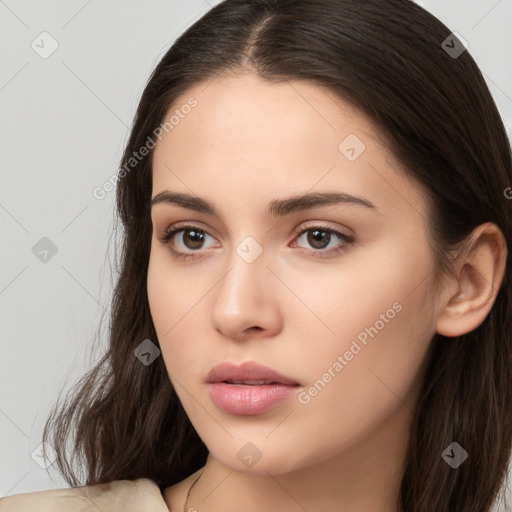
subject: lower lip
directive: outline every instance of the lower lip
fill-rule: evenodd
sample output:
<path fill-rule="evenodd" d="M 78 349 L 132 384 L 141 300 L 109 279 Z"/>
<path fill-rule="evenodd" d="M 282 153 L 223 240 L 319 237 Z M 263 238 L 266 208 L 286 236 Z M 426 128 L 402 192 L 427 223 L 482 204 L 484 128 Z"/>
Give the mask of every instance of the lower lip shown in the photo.
<path fill-rule="evenodd" d="M 217 406 L 224 411 L 231 414 L 242 415 L 253 415 L 263 413 L 273 408 L 296 393 L 298 386 L 294 386 L 282 384 L 254 385 L 244 385 L 230 384 L 223 382 L 209 383 L 210 395 Z"/>

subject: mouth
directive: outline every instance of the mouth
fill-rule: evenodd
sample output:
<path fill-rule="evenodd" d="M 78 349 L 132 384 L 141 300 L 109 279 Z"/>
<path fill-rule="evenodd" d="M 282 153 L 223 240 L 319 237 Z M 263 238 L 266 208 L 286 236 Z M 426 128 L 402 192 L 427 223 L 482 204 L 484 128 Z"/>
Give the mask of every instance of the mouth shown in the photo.
<path fill-rule="evenodd" d="M 279 384 L 292 386 L 300 384 L 290 378 L 284 376 L 272 369 L 252 361 L 247 361 L 240 365 L 230 362 L 224 362 L 214 367 L 209 373 L 206 379 L 207 383 L 215 383 L 222 382 L 230 384 L 247 385 L 262 385 Z"/>
<path fill-rule="evenodd" d="M 244 381 L 236 380 L 225 380 L 221 382 L 223 382 L 228 384 L 232 384 L 246 386 L 257 386 L 275 384 L 279 384 L 279 382 L 266 380 L 242 380 Z"/>
<path fill-rule="evenodd" d="M 301 386 L 298 382 L 286 377 L 271 369 L 254 362 L 246 362 L 239 366 L 228 361 L 213 368 L 208 375 L 207 382 L 212 400 L 222 411 L 236 415 L 254 415 L 263 413 L 272 409 L 294 395 Z"/>

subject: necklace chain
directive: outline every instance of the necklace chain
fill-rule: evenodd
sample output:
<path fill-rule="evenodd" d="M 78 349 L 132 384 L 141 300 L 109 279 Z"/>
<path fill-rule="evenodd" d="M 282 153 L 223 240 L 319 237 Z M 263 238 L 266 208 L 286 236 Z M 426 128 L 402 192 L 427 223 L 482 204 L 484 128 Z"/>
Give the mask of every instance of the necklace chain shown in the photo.
<path fill-rule="evenodd" d="M 194 486 L 198 481 L 202 475 L 203 473 L 202 471 L 200 474 L 194 481 L 191 485 L 187 493 L 185 501 L 184 510 L 183 512 L 187 512 L 187 506 L 189 498 L 191 491 Z"/>

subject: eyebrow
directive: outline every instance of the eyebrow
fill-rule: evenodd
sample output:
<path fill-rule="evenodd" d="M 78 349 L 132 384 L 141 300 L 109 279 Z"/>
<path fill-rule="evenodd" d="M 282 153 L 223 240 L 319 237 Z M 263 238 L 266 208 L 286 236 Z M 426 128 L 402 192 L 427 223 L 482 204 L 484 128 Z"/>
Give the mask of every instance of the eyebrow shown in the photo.
<path fill-rule="evenodd" d="M 339 204 L 348 204 L 362 206 L 379 214 L 378 208 L 365 198 L 350 195 L 345 193 L 331 192 L 324 193 L 313 193 L 281 199 L 275 199 L 271 201 L 267 207 L 265 214 L 271 217 L 282 217 L 289 214 L 328 205 Z M 207 201 L 199 197 L 184 193 L 176 193 L 166 190 L 157 194 L 151 201 L 151 207 L 160 204 L 171 204 L 220 218 L 221 217 L 213 205 Z"/>

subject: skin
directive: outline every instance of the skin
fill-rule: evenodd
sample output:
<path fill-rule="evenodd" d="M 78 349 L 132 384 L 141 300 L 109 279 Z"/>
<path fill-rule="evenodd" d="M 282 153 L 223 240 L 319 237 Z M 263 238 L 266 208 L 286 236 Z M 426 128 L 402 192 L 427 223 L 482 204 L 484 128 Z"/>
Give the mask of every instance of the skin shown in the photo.
<path fill-rule="evenodd" d="M 199 104 L 156 144 L 153 163 L 153 197 L 164 190 L 192 194 L 213 203 L 221 218 L 161 202 L 152 208 L 153 234 L 147 286 L 151 312 L 168 374 L 189 417 L 210 452 L 205 468 L 163 492 L 165 501 L 174 512 L 183 510 L 186 492 L 195 477 L 202 473 L 186 507 L 211 511 L 335 511 L 396 512 L 410 425 L 435 332 L 454 337 L 474 329 L 484 320 L 493 305 L 505 268 L 506 246 L 497 226 L 485 223 L 474 231 L 471 247 L 440 287 L 435 287 L 434 263 L 426 232 L 428 208 L 423 190 L 406 175 L 366 116 L 325 89 L 305 82 L 267 83 L 250 74 L 222 77 L 191 89 L 174 104 L 172 111 L 193 96 Z M 224 413 L 211 399 L 204 379 L 211 368 L 223 361 L 257 361 L 300 383 L 304 393 L 348 350 L 359 334 L 382 318 L 395 303 L 402 307 L 347 363 L 308 403 L 301 403 L 296 396 L 265 413 L 246 417 Z M 265 210 L 270 201 L 311 192 L 343 192 L 369 200 L 376 209 L 352 204 L 335 204 L 292 213 L 281 218 L 266 217 Z M 202 244 L 182 230 L 166 246 L 157 238 L 177 222 L 188 222 L 207 233 Z M 322 245 L 301 232 L 307 228 L 332 228 L 354 237 L 352 245 L 334 235 Z M 352 162 L 338 147 L 349 134 L 355 134 L 367 148 Z M 248 235 L 254 238 L 264 251 L 250 264 L 235 250 Z M 262 456 L 251 468 L 244 464 L 236 454 L 250 441 Z M 196 259 L 176 259 L 170 248 L 195 255 Z M 342 253 L 326 252 L 344 246 Z"/>

